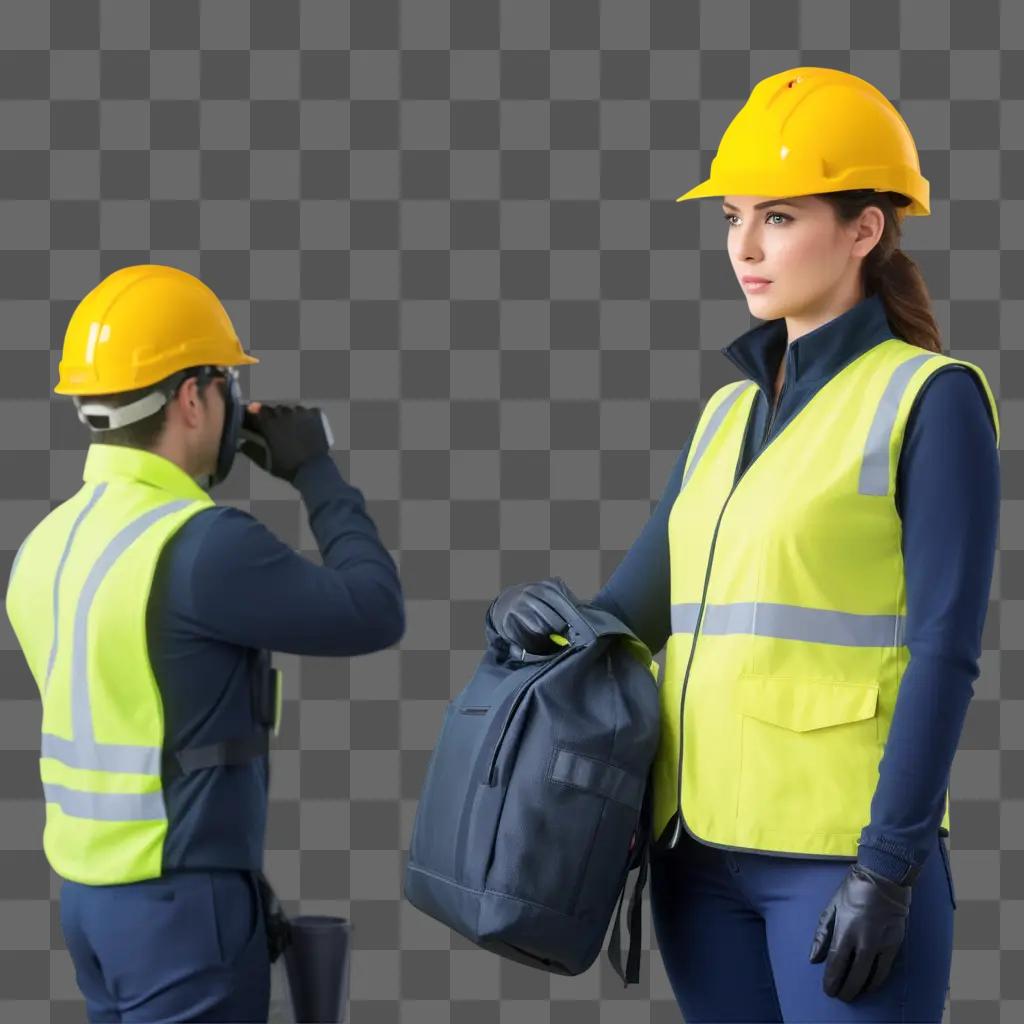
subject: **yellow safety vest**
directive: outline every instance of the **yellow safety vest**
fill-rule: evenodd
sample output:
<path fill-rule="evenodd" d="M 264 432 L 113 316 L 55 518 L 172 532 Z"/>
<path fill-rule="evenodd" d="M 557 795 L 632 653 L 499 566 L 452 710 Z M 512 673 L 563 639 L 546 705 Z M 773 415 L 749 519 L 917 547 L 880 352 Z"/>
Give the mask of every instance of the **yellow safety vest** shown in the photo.
<path fill-rule="evenodd" d="M 900 519 L 894 499 L 898 462 L 909 412 L 924 382 L 939 369 L 956 362 L 976 372 L 989 399 L 998 447 L 999 423 L 995 399 L 983 372 L 975 364 L 889 338 L 862 353 L 830 378 L 736 479 L 745 430 L 759 386 L 746 380 L 718 388 L 701 413 L 669 520 L 671 627 L 661 691 L 662 729 L 653 771 L 653 837 L 658 838 L 679 807 L 684 828 L 704 843 L 735 849 L 856 858 L 861 829 L 867 825 L 883 752 L 909 650 L 903 641 L 906 607 Z M 949 829 L 948 790 L 942 826 Z"/>
<path fill-rule="evenodd" d="M 164 545 L 190 517 L 215 501 L 175 463 L 154 453 L 126 447 L 93 443 L 87 452 L 81 490 L 49 513 L 31 532 L 17 552 L 6 597 L 6 610 L 43 700 L 40 770 L 46 807 L 43 847 L 50 864 L 61 877 L 88 884 L 116 884 L 160 876 L 168 824 L 161 780 L 167 771 L 162 700 L 147 649 L 146 611 L 156 566 Z M 266 726 L 246 737 L 174 753 L 174 768 L 181 771 L 239 762 L 266 752 Z M 277 696 L 276 715 L 280 709 L 280 673 L 273 669 Z"/>

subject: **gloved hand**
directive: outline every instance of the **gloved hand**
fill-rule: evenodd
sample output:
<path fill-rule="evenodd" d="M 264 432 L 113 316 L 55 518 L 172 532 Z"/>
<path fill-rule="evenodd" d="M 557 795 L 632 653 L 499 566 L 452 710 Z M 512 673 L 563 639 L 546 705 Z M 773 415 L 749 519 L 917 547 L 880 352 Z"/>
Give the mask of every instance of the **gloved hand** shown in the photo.
<path fill-rule="evenodd" d="M 326 415 L 317 407 L 310 408 L 300 405 L 275 405 L 253 401 L 246 406 L 241 427 L 238 449 L 272 475 L 292 483 L 299 466 L 316 455 L 328 452 L 334 440 Z"/>
<path fill-rule="evenodd" d="M 809 956 L 811 964 L 828 958 L 824 973 L 823 988 L 826 994 L 850 1003 L 858 994 L 876 991 L 884 983 L 904 939 L 913 886 L 899 884 L 855 862 L 820 917 Z"/>
<path fill-rule="evenodd" d="M 512 585 L 501 592 L 493 602 L 488 612 L 492 626 L 505 639 L 532 654 L 549 654 L 559 649 L 560 645 L 549 638 L 552 633 L 562 634 L 568 626 L 565 619 L 544 600 L 557 593 L 579 607 L 580 601 L 560 578 L 555 577 L 536 582 Z"/>

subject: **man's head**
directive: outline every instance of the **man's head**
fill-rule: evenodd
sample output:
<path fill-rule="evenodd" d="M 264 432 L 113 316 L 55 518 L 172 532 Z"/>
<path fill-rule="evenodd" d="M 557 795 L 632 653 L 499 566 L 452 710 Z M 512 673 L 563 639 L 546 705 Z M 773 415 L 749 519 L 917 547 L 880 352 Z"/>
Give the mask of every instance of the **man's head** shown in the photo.
<path fill-rule="evenodd" d="M 92 441 L 150 450 L 174 461 L 206 489 L 223 480 L 229 471 L 244 413 L 237 368 L 261 361 L 245 352 L 226 309 L 209 286 L 186 270 L 160 264 L 140 264 L 119 268 L 103 279 L 77 305 L 67 327 L 55 394 L 73 396 L 80 419 L 92 429 Z"/>
<path fill-rule="evenodd" d="M 122 408 L 154 392 L 164 392 L 168 400 L 154 412 L 132 423 L 106 430 L 98 430 L 90 424 L 91 441 L 142 449 L 161 455 L 178 465 L 190 476 L 196 479 L 213 474 L 216 469 L 227 406 L 227 370 L 223 367 L 194 367 L 176 374 L 154 386 L 116 394 L 89 396 L 83 403 L 98 403 L 115 408 Z"/>

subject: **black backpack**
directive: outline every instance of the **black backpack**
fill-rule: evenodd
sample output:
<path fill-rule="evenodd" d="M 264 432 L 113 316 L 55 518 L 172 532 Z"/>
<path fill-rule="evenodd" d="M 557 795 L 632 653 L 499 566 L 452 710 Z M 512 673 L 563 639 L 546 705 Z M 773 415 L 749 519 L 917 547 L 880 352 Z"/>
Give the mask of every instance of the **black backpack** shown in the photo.
<path fill-rule="evenodd" d="M 659 742 L 660 708 L 656 666 L 647 647 L 614 614 L 554 597 L 551 603 L 568 623 L 564 645 L 550 655 L 533 655 L 509 644 L 485 618 L 488 646 L 471 681 L 447 707 L 440 735 L 430 760 L 415 817 L 403 893 L 412 904 L 488 951 L 554 973 L 576 976 L 596 960 L 618 899 L 608 956 L 626 986 L 639 980 L 642 893 L 648 871 L 651 806 L 650 770 Z M 640 867 L 628 912 L 630 945 L 625 972 L 621 964 L 620 917 L 630 870 Z"/>

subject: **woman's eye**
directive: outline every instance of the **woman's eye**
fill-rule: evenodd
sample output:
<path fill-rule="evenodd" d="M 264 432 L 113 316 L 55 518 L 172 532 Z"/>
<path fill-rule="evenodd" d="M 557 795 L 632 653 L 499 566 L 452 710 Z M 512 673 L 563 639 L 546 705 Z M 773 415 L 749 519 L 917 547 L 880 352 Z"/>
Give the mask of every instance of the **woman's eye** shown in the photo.
<path fill-rule="evenodd" d="M 783 221 L 788 221 L 792 219 L 789 215 L 779 212 L 772 211 L 766 214 L 766 219 L 770 217 L 779 217 L 783 219 Z M 724 214 L 724 218 L 729 225 L 732 226 L 731 222 L 731 218 L 737 215 L 731 214 Z"/>

